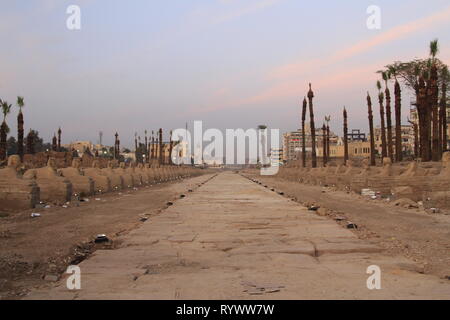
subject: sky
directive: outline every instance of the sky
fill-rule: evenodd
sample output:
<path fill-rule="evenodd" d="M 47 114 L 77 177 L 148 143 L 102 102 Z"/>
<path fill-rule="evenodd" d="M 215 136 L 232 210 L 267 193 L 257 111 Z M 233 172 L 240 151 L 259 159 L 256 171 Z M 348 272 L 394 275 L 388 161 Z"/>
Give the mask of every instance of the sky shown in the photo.
<path fill-rule="evenodd" d="M 25 97 L 25 126 L 39 131 L 44 140 L 49 141 L 60 125 L 63 131 L 63 143 L 79 140 L 98 141 L 98 132 L 103 131 L 105 144 L 112 144 L 117 130 L 123 146 L 133 146 L 135 131 L 143 138 L 145 130 L 184 128 L 187 121 L 191 127 L 194 120 L 203 120 L 203 128 L 254 128 L 261 123 L 285 132 L 300 128 L 301 103 L 311 81 L 315 95 L 314 106 L 317 125 L 321 125 L 325 115 L 331 115 L 331 128 L 339 134 L 342 129 L 342 109 L 345 105 L 349 114 L 349 127 L 367 132 L 366 92 L 376 95 L 377 70 L 394 61 L 428 57 L 429 42 L 438 37 L 440 44 L 439 58 L 450 64 L 450 3 L 446 0 L 400 0 L 396 1 L 380 0 L 305 1 L 291 0 L 172 0 L 168 1 L 138 0 L 0 0 L 0 98 L 14 104 L 18 94 Z M 72 4 L 81 8 L 81 30 L 70 30 L 66 27 L 67 9 Z M 377 30 L 368 29 L 366 23 L 369 16 L 366 11 L 371 4 L 381 8 L 381 28 Z M 412 94 L 403 87 L 403 114 L 405 123 Z M 17 108 L 6 120 L 15 133 Z"/>

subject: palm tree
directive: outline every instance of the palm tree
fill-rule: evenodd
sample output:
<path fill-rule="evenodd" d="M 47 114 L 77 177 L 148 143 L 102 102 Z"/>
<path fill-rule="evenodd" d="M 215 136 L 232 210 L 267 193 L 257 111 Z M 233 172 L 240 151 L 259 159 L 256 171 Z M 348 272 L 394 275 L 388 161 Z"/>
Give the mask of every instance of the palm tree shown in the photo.
<path fill-rule="evenodd" d="M 11 111 L 12 105 L 7 102 L 0 99 L 0 103 L 2 110 L 3 116 L 3 120 L 2 124 L 0 128 L 0 161 L 6 160 L 7 139 L 7 135 L 9 131 L 9 128 L 6 122 L 6 118 L 7 116 Z"/>
<path fill-rule="evenodd" d="M 438 78 L 436 62 L 436 56 L 439 50 L 438 40 L 436 39 L 430 42 L 430 49 L 431 63 L 429 81 L 429 88 L 428 92 L 430 104 L 429 107 L 432 113 L 432 160 L 437 161 L 440 159 L 441 155 L 440 151 L 441 147 L 441 142 L 439 138 L 439 128 L 438 103 L 438 87 L 437 82 Z"/>
<path fill-rule="evenodd" d="M 159 132 L 159 164 L 162 165 L 164 164 L 163 151 L 163 131 L 160 127 Z"/>
<path fill-rule="evenodd" d="M 327 161 L 327 150 L 326 133 L 326 127 L 324 122 L 322 127 L 323 151 L 323 167 L 326 167 Z"/>
<path fill-rule="evenodd" d="M 446 112 L 447 106 L 446 95 L 447 97 L 447 90 L 446 83 L 447 81 L 450 77 L 449 71 L 447 66 L 444 66 L 444 67 L 441 71 L 442 86 L 441 90 L 440 113 L 441 132 L 440 137 L 442 137 L 442 151 L 445 152 L 447 151 L 447 116 Z"/>
<path fill-rule="evenodd" d="M 391 98 L 390 91 L 388 87 L 388 82 L 391 78 L 390 72 L 389 70 L 387 71 L 382 72 L 382 77 L 385 83 L 385 89 L 386 109 L 387 139 L 387 147 L 388 155 L 392 162 L 394 161 L 393 142 L 392 128 L 391 107 Z"/>
<path fill-rule="evenodd" d="M 329 123 L 331 119 L 331 116 L 327 116 L 326 115 L 325 120 L 327 124 L 326 128 L 327 128 L 326 144 L 327 150 L 327 159 L 330 160 L 330 130 Z"/>
<path fill-rule="evenodd" d="M 30 131 L 27 136 L 26 141 L 27 150 L 25 151 L 29 154 L 34 154 L 34 131 L 30 129 Z"/>
<path fill-rule="evenodd" d="M 397 78 L 397 71 L 395 67 L 391 66 L 389 69 L 391 74 L 394 76 L 395 81 L 394 88 L 395 102 L 394 106 L 395 114 L 395 151 L 396 149 L 395 156 L 395 160 L 400 163 L 403 159 L 402 150 L 402 141 L 401 118 L 401 88 Z"/>
<path fill-rule="evenodd" d="M 24 148 L 24 120 L 22 110 L 25 104 L 24 103 L 24 98 L 18 95 L 17 100 L 17 105 L 19 108 L 19 113 L 17 117 L 18 125 L 18 142 L 17 140 L 18 147 L 17 152 L 23 162 Z"/>
<path fill-rule="evenodd" d="M 317 167 L 316 146 L 316 141 L 315 126 L 314 117 L 313 102 L 314 94 L 311 88 L 311 82 L 309 85 L 308 98 L 309 102 L 310 120 L 310 125 L 312 144 L 312 168 L 316 168 Z"/>
<path fill-rule="evenodd" d="M 420 75 L 418 84 L 417 88 L 418 94 L 417 104 L 419 119 L 420 148 L 421 160 L 424 162 L 430 161 L 430 137 L 428 109 L 427 96 L 427 90 L 425 82 L 424 75 Z"/>
<path fill-rule="evenodd" d="M 370 139 L 370 163 L 371 167 L 376 165 L 375 158 L 375 145 L 374 134 L 373 115 L 372 104 L 370 95 L 367 93 L 368 116 L 369 121 Z"/>
<path fill-rule="evenodd" d="M 382 158 L 388 157 L 387 156 L 387 144 L 386 137 L 385 118 L 385 114 L 383 102 L 384 98 L 384 94 L 381 90 L 381 84 L 378 80 L 376 85 L 379 93 L 378 97 L 379 99 L 380 112 L 381 130 L 382 153 Z"/>
<path fill-rule="evenodd" d="M 349 158 L 348 147 L 348 123 L 347 112 L 345 106 L 344 107 L 343 113 L 344 123 L 343 127 L 344 135 L 344 165 L 346 165 Z"/>
<path fill-rule="evenodd" d="M 306 143 L 305 124 L 307 108 L 307 101 L 305 96 L 303 101 L 302 116 L 302 163 L 303 167 L 306 167 Z"/>

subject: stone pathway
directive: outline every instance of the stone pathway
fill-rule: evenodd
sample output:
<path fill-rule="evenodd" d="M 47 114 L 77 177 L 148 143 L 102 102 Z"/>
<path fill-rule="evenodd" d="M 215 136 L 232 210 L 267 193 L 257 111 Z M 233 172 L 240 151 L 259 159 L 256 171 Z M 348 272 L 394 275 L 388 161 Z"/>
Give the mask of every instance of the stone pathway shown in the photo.
<path fill-rule="evenodd" d="M 28 298 L 33 299 L 426 299 L 450 299 L 450 281 L 417 273 L 415 263 L 402 257 L 391 257 L 384 254 L 381 249 L 366 241 L 359 240 L 352 232 L 337 225 L 334 221 L 317 215 L 296 203 L 246 179 L 238 174 L 228 172 L 220 174 L 173 205 L 122 238 L 120 248 L 113 250 L 100 250 L 79 265 L 81 269 L 81 290 L 70 291 L 66 287 L 65 277 L 53 287 L 32 292 Z M 368 290 L 366 283 L 368 276 L 366 269 L 374 264 L 381 268 L 381 290 Z"/>

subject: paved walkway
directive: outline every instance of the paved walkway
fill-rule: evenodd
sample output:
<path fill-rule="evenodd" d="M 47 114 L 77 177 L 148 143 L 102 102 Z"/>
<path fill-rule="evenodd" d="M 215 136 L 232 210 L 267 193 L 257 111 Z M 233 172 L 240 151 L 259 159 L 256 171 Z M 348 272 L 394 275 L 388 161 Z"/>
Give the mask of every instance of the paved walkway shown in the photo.
<path fill-rule="evenodd" d="M 236 174 L 229 172 L 220 174 L 164 211 L 124 237 L 120 247 L 115 250 L 100 250 L 79 265 L 81 269 L 81 290 L 69 291 L 66 287 L 64 278 L 52 288 L 33 292 L 29 298 L 34 299 L 381 299 L 430 299 L 450 297 L 450 281 L 414 272 L 414 263 L 402 257 L 391 257 L 384 255 L 380 248 L 359 239 L 350 231 L 341 227 L 332 220 L 318 216 L 296 203 Z M 369 290 L 366 285 L 367 277 L 366 270 L 369 265 L 378 265 L 381 269 L 381 290 Z"/>

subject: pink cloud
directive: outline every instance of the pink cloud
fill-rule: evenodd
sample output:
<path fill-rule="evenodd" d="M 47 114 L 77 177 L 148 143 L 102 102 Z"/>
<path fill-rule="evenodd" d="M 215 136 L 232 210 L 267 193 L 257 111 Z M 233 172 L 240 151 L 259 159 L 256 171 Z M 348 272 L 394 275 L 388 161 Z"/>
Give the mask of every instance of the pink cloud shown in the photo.
<path fill-rule="evenodd" d="M 307 61 L 291 63 L 277 68 L 269 73 L 269 77 L 282 78 L 303 73 L 338 62 L 368 51 L 373 48 L 405 37 L 415 32 L 433 27 L 443 22 L 448 22 L 450 18 L 450 6 L 441 11 L 428 16 L 393 28 L 370 39 L 361 41 L 348 47 L 342 49 L 333 54 L 325 59 L 314 59 Z"/>

